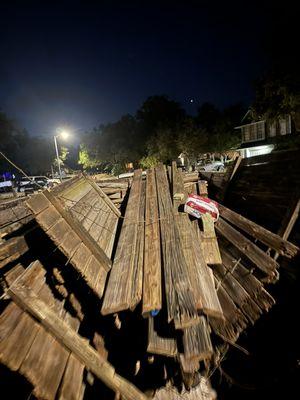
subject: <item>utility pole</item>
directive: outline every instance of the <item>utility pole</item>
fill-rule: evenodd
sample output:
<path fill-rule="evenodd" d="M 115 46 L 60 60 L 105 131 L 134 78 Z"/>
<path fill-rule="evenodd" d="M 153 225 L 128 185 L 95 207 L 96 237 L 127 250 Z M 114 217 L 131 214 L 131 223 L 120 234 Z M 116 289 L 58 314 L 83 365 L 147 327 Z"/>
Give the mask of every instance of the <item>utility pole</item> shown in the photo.
<path fill-rule="evenodd" d="M 59 173 L 60 180 L 62 183 L 62 175 L 61 171 L 60 160 L 58 151 L 57 138 L 59 136 L 54 136 L 54 141 L 55 145 L 56 155 L 58 165 Z"/>

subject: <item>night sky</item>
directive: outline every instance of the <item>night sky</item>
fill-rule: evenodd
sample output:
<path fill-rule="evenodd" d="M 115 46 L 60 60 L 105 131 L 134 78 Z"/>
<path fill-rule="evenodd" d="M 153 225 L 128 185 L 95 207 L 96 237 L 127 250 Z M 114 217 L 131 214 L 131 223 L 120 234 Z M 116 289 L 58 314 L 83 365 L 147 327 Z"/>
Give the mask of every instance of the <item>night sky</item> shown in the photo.
<path fill-rule="evenodd" d="M 34 135 L 51 135 L 57 126 L 68 125 L 75 129 L 87 129 L 100 124 L 116 120 L 125 113 L 134 113 L 149 95 L 166 94 L 183 105 L 192 114 L 203 101 L 211 101 L 221 108 L 240 100 L 247 106 L 252 100 L 252 81 L 260 75 L 269 63 L 269 49 L 273 34 L 278 28 L 278 17 L 283 19 L 280 8 L 270 12 L 270 4 L 261 2 L 195 1 L 102 1 L 28 1 L 16 2 L 3 0 L 0 5 L 0 108 Z"/>

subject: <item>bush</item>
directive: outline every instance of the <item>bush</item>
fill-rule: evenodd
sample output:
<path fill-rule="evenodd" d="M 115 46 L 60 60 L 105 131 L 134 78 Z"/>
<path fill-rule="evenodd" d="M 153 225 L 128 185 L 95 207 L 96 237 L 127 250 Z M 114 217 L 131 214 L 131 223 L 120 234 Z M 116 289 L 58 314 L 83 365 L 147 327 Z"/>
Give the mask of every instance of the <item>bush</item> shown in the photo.
<path fill-rule="evenodd" d="M 159 162 L 159 159 L 157 157 L 153 156 L 146 156 L 142 158 L 139 163 L 142 169 L 148 169 L 153 168 L 157 166 Z"/>

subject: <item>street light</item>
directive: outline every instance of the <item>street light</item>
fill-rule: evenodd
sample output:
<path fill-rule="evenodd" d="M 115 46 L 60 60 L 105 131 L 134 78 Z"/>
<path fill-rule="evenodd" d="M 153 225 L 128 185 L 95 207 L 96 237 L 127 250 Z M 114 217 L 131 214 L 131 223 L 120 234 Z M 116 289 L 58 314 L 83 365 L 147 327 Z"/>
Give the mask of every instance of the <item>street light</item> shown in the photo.
<path fill-rule="evenodd" d="M 59 134 L 55 135 L 54 134 L 54 139 L 56 154 L 60 179 L 61 183 L 62 181 L 62 177 L 60 161 L 58 149 L 57 140 L 60 136 L 63 140 L 65 140 L 69 137 L 69 133 L 68 131 L 64 129 L 59 128 L 55 131 Z"/>

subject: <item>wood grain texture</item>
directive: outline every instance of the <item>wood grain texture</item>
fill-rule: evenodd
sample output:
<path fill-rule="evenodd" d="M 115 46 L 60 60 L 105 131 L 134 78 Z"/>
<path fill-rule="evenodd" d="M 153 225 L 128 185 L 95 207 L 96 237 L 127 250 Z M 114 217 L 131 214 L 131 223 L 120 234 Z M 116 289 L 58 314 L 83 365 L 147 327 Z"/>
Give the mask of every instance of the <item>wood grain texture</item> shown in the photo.
<path fill-rule="evenodd" d="M 223 319 L 224 318 L 222 308 L 218 299 L 218 298 L 213 275 L 213 271 L 207 264 L 204 256 L 204 252 L 201 243 L 202 237 L 199 236 L 200 232 L 199 231 L 198 221 L 190 222 L 187 216 L 183 218 L 187 221 L 186 223 L 186 231 L 190 239 L 188 239 L 192 246 L 192 251 L 195 256 L 195 266 L 196 270 L 194 274 L 193 283 L 195 285 L 197 285 L 198 289 L 201 292 L 200 297 L 201 295 L 202 308 L 203 312 L 208 315 Z"/>
<path fill-rule="evenodd" d="M 173 199 L 178 200 L 183 200 L 183 199 L 185 195 L 184 191 L 183 178 L 181 173 L 182 172 L 178 170 L 177 167 L 176 161 L 173 161 L 172 164 L 172 193 Z"/>
<path fill-rule="evenodd" d="M 141 204 L 142 188 L 142 174 L 141 170 L 137 170 L 134 175 L 124 219 L 113 264 L 105 293 L 101 312 L 104 315 L 134 307 L 141 299 L 141 294 L 140 285 L 142 282 L 140 274 L 139 249 L 140 251 L 141 238 L 138 234 L 141 227 L 143 228 L 139 221 L 144 211 L 144 204 Z"/>
<path fill-rule="evenodd" d="M 23 265 L 19 263 L 20 264 L 17 264 L 4 274 L 4 278 L 7 286 L 11 285 L 24 271 L 24 269 Z"/>
<path fill-rule="evenodd" d="M 26 377 L 33 386 L 33 393 L 37 398 L 41 398 L 49 400 L 54 400 L 59 386 L 62 381 L 62 387 L 67 387 L 70 392 L 70 398 L 80 398 L 82 395 L 82 378 L 83 366 L 78 359 L 71 360 L 71 369 L 76 370 L 77 374 L 76 379 L 72 381 L 73 376 L 69 373 L 69 352 L 64 348 L 37 322 L 28 314 L 20 309 L 15 303 L 11 302 L 0 317 L 0 360 L 12 370 L 17 370 Z M 36 260 L 25 272 L 24 269 L 19 270 L 18 284 L 22 286 L 27 286 L 43 300 L 45 304 L 61 316 L 68 325 L 77 330 L 79 325 L 79 320 L 71 316 L 63 310 L 64 301 L 60 301 L 54 298 L 52 292 L 45 283 L 45 271 L 42 265 Z M 2 329 L 5 329 L 5 334 L 1 336 Z"/>
<path fill-rule="evenodd" d="M 162 355 L 169 357 L 175 357 L 178 352 L 177 347 L 176 338 L 168 338 L 159 336 L 154 327 L 154 318 L 150 316 L 148 318 L 148 340 L 147 351 L 150 353 Z"/>
<path fill-rule="evenodd" d="M 219 212 L 222 217 L 233 225 L 239 228 L 256 239 L 257 239 L 266 245 L 275 250 L 280 254 L 290 258 L 296 256 L 299 252 L 299 248 L 293 244 L 285 240 L 279 236 L 237 213 L 224 206 L 219 203 Z"/>
<path fill-rule="evenodd" d="M 145 400 L 148 398 L 133 385 L 116 374 L 114 368 L 105 360 L 72 329 L 50 308 L 34 294 L 34 292 L 23 284 L 22 285 L 14 284 L 9 288 L 9 294 L 15 302 L 16 302 L 25 310 L 29 312 L 40 321 L 43 326 L 67 349 L 73 353 L 93 373 L 114 391 L 119 391 L 123 396 L 129 400 Z"/>
<path fill-rule="evenodd" d="M 33 219 L 33 215 L 30 209 L 28 208 L 24 199 L 18 199 L 0 205 L 0 238 L 5 236 L 21 228 Z"/>
<path fill-rule="evenodd" d="M 205 319 L 205 317 L 201 316 L 197 324 L 183 330 L 183 341 L 184 353 L 185 359 L 195 359 L 198 361 L 206 360 L 211 358 L 213 354 L 213 349 L 210 337 L 210 329 Z"/>
<path fill-rule="evenodd" d="M 34 213 L 37 221 L 47 234 L 67 257 L 70 263 L 82 276 L 97 296 L 101 297 L 103 293 L 104 289 L 106 273 L 110 267 L 111 261 L 94 240 L 73 216 L 63 208 L 56 198 L 49 192 L 47 191 L 32 197 L 27 203 Z M 76 186 L 84 183 L 76 181 Z M 86 189 L 85 196 L 89 193 Z M 69 191 L 73 188 L 69 186 Z M 82 251 L 79 252 L 79 246 Z"/>
<path fill-rule="evenodd" d="M 157 190 L 154 170 L 152 169 L 147 171 L 146 192 L 145 231 L 145 245 L 144 264 L 143 287 L 143 314 L 145 315 L 149 313 L 153 310 L 160 310 L 162 306 L 161 267 L 160 231 L 159 224 Z"/>
<path fill-rule="evenodd" d="M 0 269 L 2 268 L 9 263 L 17 259 L 28 251 L 28 245 L 23 235 L 18 237 L 14 237 L 8 240 L 1 244 L 0 245 Z"/>
<path fill-rule="evenodd" d="M 248 258 L 262 271 L 267 275 L 269 280 L 271 281 L 276 279 L 276 275 L 275 272 L 278 267 L 278 263 L 275 261 L 248 239 L 235 229 L 221 218 L 220 217 L 216 225 L 216 230 L 229 241 L 235 246 Z"/>
<path fill-rule="evenodd" d="M 222 262 L 219 248 L 218 241 L 216 236 L 214 223 L 211 215 L 207 213 L 202 215 L 201 220 L 202 220 L 203 230 L 200 234 L 201 238 L 201 244 L 203 251 L 205 260 L 207 264 L 221 264 Z"/>
<path fill-rule="evenodd" d="M 189 270 L 184 255 L 180 239 L 180 233 L 174 217 L 173 206 L 170 194 L 168 182 L 165 169 L 163 164 L 155 169 L 158 192 L 159 216 L 160 220 L 161 240 L 165 286 L 168 316 L 168 322 L 174 321 L 176 328 L 182 328 L 197 323 L 198 318 L 197 313 L 196 301 L 192 287 L 191 279 L 194 279 L 189 274 Z"/>

